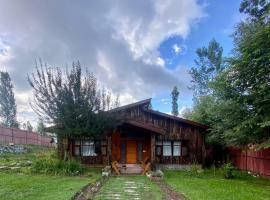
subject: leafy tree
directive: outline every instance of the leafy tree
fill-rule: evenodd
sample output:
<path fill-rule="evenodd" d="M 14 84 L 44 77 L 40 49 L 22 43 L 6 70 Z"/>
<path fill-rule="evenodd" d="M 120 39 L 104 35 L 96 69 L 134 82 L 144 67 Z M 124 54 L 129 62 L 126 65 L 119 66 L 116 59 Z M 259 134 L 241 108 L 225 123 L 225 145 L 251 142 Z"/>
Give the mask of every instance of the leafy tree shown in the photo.
<path fill-rule="evenodd" d="M 194 62 L 195 62 L 196 67 L 192 67 L 190 72 L 192 79 L 192 83 L 194 84 L 190 87 L 194 92 L 194 97 L 197 98 L 198 96 L 202 96 L 210 94 L 211 91 L 209 86 L 209 82 L 212 81 L 215 76 L 224 69 L 224 65 L 222 57 L 223 50 L 219 43 L 214 40 L 214 39 L 209 42 L 208 47 L 206 47 L 198 48 L 196 52 L 197 56 L 197 57 Z"/>
<path fill-rule="evenodd" d="M 172 101 L 172 113 L 174 116 L 178 116 L 179 115 L 178 106 L 178 102 L 179 92 L 176 86 L 175 85 L 171 93 Z"/>
<path fill-rule="evenodd" d="M 111 100 L 110 94 L 104 89 L 101 90 L 94 75 L 86 70 L 85 74 L 82 72 L 82 68 L 79 62 L 73 64 L 71 70 L 63 72 L 60 68 L 49 68 L 40 62 L 40 66 L 36 68 L 36 72 L 27 78 L 33 90 L 34 96 L 34 100 L 31 104 L 34 110 L 40 117 L 43 120 L 47 123 L 54 125 L 54 132 L 61 137 L 71 137 L 75 136 L 78 137 L 82 136 L 95 138 L 102 135 L 115 128 L 119 120 L 116 116 L 109 112 L 103 112 L 110 108 Z"/>
<path fill-rule="evenodd" d="M 269 1 L 260 1 L 244 0 L 241 5 L 240 11 L 249 15 L 246 21 L 239 23 L 236 28 L 234 35 L 233 35 L 235 47 L 232 56 L 228 62 L 229 66 L 225 69 L 219 72 L 208 84 L 211 91 L 208 95 L 201 97 L 195 103 L 193 111 L 189 117 L 197 121 L 207 124 L 211 126 L 211 130 L 208 136 L 208 141 L 216 142 L 223 145 L 233 145 L 240 146 L 252 143 L 263 143 L 267 145 L 267 140 L 270 141 L 270 73 L 270 42 L 269 37 L 270 33 L 269 10 Z"/>
<path fill-rule="evenodd" d="M 0 71 L 0 117 L 2 120 L 2 124 L 9 127 L 18 127 L 19 124 L 18 123 L 16 119 L 16 117 L 17 109 L 13 91 L 13 86 L 11 82 L 11 79 L 8 73 L 9 72 L 4 72 Z"/>
<path fill-rule="evenodd" d="M 243 13 L 248 14 L 250 18 L 249 19 L 253 21 L 260 21 L 269 20 L 270 8 L 270 4 L 269 0 L 243 0 L 241 3 L 239 11 Z"/>
<path fill-rule="evenodd" d="M 59 152 L 61 157 L 65 160 L 69 158 L 70 154 L 69 147 L 71 138 L 78 138 L 82 137 L 93 138 L 99 138 L 111 131 L 117 126 L 120 120 L 111 112 L 104 112 L 111 107 L 111 98 L 105 89 L 101 90 L 94 75 L 86 70 L 85 74 L 82 72 L 82 68 L 79 62 L 73 64 L 70 70 L 63 71 L 59 68 L 50 68 L 40 62 L 40 65 L 36 67 L 36 72 L 29 76 L 28 80 L 33 90 L 34 95 L 34 99 L 31 103 L 33 109 L 43 121 L 54 126 L 49 129 L 58 135 Z"/>

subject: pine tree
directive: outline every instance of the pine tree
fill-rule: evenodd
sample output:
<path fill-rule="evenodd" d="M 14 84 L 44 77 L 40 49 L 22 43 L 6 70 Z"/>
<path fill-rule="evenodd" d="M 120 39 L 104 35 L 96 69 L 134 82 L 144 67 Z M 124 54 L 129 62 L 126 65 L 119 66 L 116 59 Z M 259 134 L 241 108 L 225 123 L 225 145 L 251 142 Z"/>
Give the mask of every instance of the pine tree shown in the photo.
<path fill-rule="evenodd" d="M 178 116 L 179 113 L 178 108 L 178 100 L 179 92 L 176 86 L 175 85 L 171 93 L 172 101 L 172 113 L 174 116 Z"/>
<path fill-rule="evenodd" d="M 8 127 L 18 127 L 18 123 L 16 119 L 17 108 L 13 91 L 13 86 L 11 82 L 11 79 L 8 73 L 9 72 L 4 72 L 0 71 L 0 117 L 2 120 L 2 124 Z"/>
<path fill-rule="evenodd" d="M 39 119 L 37 126 L 37 131 L 40 135 L 44 135 L 45 131 L 45 126 L 42 119 Z"/>

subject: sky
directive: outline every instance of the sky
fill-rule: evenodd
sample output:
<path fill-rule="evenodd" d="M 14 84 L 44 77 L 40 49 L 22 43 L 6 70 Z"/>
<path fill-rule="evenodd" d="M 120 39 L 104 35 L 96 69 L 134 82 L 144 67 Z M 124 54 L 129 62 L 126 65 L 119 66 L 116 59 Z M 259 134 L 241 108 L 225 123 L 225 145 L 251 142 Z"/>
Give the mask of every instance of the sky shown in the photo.
<path fill-rule="evenodd" d="M 177 86 L 180 92 L 179 101 L 179 109 L 180 113 L 187 108 L 192 108 L 192 91 L 188 89 L 191 79 L 188 70 L 194 66 L 195 52 L 197 48 L 207 45 L 211 39 L 215 38 L 223 47 L 225 56 L 229 56 L 233 46 L 232 40 L 230 36 L 233 32 L 235 24 L 240 21 L 242 17 L 239 13 L 240 0 L 135 0 L 119 0 L 79 1 L 49 0 L 44 1 L 28 0 L 23 1 L 9 0 L 10 1 L 0 0 L 0 70 L 9 72 L 13 82 L 18 112 L 18 120 L 22 123 L 28 121 L 36 123 L 37 117 L 29 105 L 32 98 L 32 92 L 27 80 L 27 75 L 35 71 L 35 60 L 40 58 L 50 66 L 66 67 L 79 60 L 82 66 L 87 68 L 96 75 L 101 84 L 115 94 L 119 94 L 122 105 L 151 97 L 153 108 L 162 112 L 171 113 L 171 99 L 170 94 L 173 86 Z"/>

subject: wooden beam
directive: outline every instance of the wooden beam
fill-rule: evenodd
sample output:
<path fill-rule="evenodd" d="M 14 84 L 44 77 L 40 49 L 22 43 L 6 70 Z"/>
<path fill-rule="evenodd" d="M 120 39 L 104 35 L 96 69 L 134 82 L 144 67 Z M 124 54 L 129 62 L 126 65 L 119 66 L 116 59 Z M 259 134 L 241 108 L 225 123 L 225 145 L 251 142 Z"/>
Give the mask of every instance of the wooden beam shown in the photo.
<path fill-rule="evenodd" d="M 152 133 L 151 136 L 151 163 L 154 163 L 155 161 L 155 145 L 156 139 L 155 138 L 155 134 Z"/>

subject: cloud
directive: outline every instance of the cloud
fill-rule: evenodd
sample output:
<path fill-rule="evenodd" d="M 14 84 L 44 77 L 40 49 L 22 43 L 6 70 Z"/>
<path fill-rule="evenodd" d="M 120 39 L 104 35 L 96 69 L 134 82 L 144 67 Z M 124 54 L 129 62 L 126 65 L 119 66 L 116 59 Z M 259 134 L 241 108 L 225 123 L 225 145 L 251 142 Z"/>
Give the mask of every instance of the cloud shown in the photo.
<path fill-rule="evenodd" d="M 176 55 L 180 53 L 182 50 L 180 46 L 176 44 L 175 43 L 172 47 Z"/>
<path fill-rule="evenodd" d="M 103 0 L 97 1 L 67 1 L 59 0 L 37 1 L 33 0 L 19 1 L 12 0 L 6 1 L 0 0 L 0 53 L 0 67 L 10 72 L 17 93 L 16 97 L 20 114 L 25 111 L 23 106 L 29 106 L 27 102 L 22 100 L 27 96 L 31 96 L 30 88 L 25 77 L 34 70 L 34 60 L 40 57 L 50 65 L 64 67 L 77 60 L 95 74 L 105 87 L 110 88 L 113 93 L 119 93 L 121 102 L 129 102 L 157 95 L 162 91 L 171 89 L 173 85 L 180 85 L 183 89 L 187 86 L 186 78 L 187 74 L 178 74 L 174 71 L 166 68 L 164 60 L 159 55 L 158 48 L 161 42 L 172 35 L 178 35 L 183 38 L 187 37 L 193 24 L 198 22 L 204 14 L 203 7 L 195 0 L 153 0 L 123 1 L 117 0 L 107 1 Z"/>

